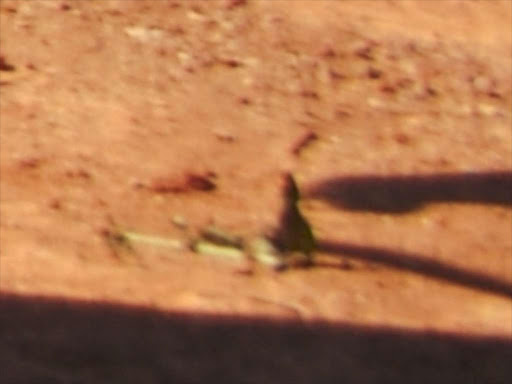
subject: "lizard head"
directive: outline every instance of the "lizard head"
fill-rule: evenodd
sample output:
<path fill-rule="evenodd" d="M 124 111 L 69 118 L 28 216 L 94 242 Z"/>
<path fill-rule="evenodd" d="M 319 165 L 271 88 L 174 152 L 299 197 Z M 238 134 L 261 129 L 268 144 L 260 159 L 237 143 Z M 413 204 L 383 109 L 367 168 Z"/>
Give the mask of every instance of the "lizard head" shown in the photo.
<path fill-rule="evenodd" d="M 290 202 L 294 203 L 298 202 L 298 201 L 300 197 L 298 188 L 295 180 L 292 173 L 286 173 L 284 176 L 284 195 L 286 199 Z"/>

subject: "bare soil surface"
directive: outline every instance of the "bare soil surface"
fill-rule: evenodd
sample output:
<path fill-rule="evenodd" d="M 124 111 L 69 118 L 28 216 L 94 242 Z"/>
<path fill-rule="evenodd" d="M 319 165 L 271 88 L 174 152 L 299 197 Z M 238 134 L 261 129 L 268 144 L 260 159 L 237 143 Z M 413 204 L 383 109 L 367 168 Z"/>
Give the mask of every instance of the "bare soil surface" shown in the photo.
<path fill-rule="evenodd" d="M 0 281 L 1 366 L 9 367 L 6 382 L 187 382 L 279 383 L 292 382 L 506 382 L 512 373 L 509 365 L 512 340 L 512 34 L 512 4 L 508 1 L 331 1 L 273 0 L 223 1 L 108 0 L 102 1 L 0 0 L 0 230 L 1 248 Z M 318 244 L 314 267 L 277 272 L 260 265 L 245 265 L 156 244 L 118 241 L 111 235 L 123 230 L 187 242 L 209 223 L 247 238 L 277 230 L 283 202 L 282 174 L 294 173 L 302 192 L 301 209 L 313 228 Z"/>

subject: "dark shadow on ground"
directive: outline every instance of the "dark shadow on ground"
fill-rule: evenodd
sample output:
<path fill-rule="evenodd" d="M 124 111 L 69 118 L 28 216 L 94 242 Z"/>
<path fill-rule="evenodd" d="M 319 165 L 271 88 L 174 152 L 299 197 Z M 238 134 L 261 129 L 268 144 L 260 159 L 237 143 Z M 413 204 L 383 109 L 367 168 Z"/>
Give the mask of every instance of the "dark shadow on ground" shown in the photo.
<path fill-rule="evenodd" d="M 368 328 L 349 325 L 292 321 L 277 322 L 256 318 L 244 318 L 168 313 L 139 307 L 2 294 L 0 298 L 0 360 L 2 383 L 109 383 L 259 383 L 450 383 L 506 383 L 512 376 L 512 341 L 506 338 L 478 337 L 427 332 L 411 332 L 385 328 Z"/>
<path fill-rule="evenodd" d="M 335 178 L 323 181 L 307 189 L 304 196 L 325 200 L 335 206 L 346 209 L 396 213 L 404 212 L 419 208 L 424 204 L 431 202 L 466 202 L 512 206 L 512 172 L 489 172 L 487 173 L 467 173 L 428 175 L 394 176 L 386 177 L 370 175 L 366 176 L 352 176 Z"/>
<path fill-rule="evenodd" d="M 512 297 L 512 285 L 510 282 L 493 277 L 474 271 L 467 270 L 434 260 L 429 259 L 422 255 L 394 251 L 381 248 L 357 245 L 346 243 L 324 240 L 317 243 L 318 251 L 350 259 L 350 258 L 363 260 L 413 272 L 438 279 L 442 279 L 454 284 L 458 284 L 481 290 L 488 291 L 498 295 Z"/>

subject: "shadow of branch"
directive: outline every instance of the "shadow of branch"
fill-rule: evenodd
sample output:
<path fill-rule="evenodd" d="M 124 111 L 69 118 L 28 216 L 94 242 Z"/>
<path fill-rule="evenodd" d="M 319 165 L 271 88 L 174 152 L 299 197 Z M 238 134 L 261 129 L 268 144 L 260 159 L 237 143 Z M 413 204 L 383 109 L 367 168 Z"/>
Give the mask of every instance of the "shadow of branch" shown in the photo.
<path fill-rule="evenodd" d="M 489 204 L 512 206 L 512 172 L 497 172 L 420 175 L 396 176 L 383 177 L 375 175 L 339 177 L 323 181 L 305 190 L 305 196 L 326 201 L 331 204 L 345 209 L 395 213 L 405 212 L 416 209 L 429 202 L 459 202 Z"/>
<path fill-rule="evenodd" d="M 0 298 L 0 360 L 2 367 L 2 383 L 164 383 L 207 383 L 221 377 L 223 383 L 343 383 L 395 383 L 399 382 L 464 384 L 469 383 L 505 383 L 512 372 L 510 363 L 512 352 L 510 339 L 504 336 L 485 336 L 375 327 L 317 321 L 306 323 L 289 319 L 269 319 L 247 316 L 208 315 L 199 313 L 165 312 L 150 308 L 109 303 L 1 293 Z"/>
<path fill-rule="evenodd" d="M 512 297 L 512 284 L 506 281 L 473 271 L 466 270 L 456 267 L 434 260 L 430 260 L 425 257 L 420 255 L 393 251 L 375 247 L 363 246 L 331 241 L 318 241 L 318 251 L 329 254 L 373 262 L 396 268 L 413 272 L 439 279 L 481 290 L 488 291 L 501 296 Z"/>

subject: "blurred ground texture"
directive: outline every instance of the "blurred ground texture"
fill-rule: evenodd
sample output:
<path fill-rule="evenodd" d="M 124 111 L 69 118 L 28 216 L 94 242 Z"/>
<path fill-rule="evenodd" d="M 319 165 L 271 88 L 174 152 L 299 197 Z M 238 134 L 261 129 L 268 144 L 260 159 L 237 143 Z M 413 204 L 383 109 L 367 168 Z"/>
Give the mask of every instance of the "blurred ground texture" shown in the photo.
<path fill-rule="evenodd" d="M 401 378 L 459 382 L 505 382 L 510 373 L 504 351 L 510 348 L 512 332 L 512 182 L 511 3 L 507 1 L 164 1 L 43 1 L 1 0 L 0 7 L 0 238 L 1 242 L 0 305 L 3 344 L 0 353 L 11 368 L 12 383 L 45 377 L 54 382 L 141 382 L 203 382 L 215 374 L 231 382 L 332 382 L 347 378 L 355 382 L 395 382 Z M 279 273 L 259 268 L 247 276 L 231 264 L 194 254 L 135 243 L 133 251 L 113 249 L 104 236 L 115 227 L 180 239 L 211 223 L 246 236 L 276 228 L 281 201 L 281 173 L 293 170 L 303 193 L 302 209 L 319 241 L 318 266 Z M 192 174 L 215 184 L 212 190 L 188 182 Z M 147 334 L 148 345 L 141 347 L 128 333 Z M 187 234 L 172 222 L 183 217 L 189 225 Z M 115 368 L 126 363 L 134 371 L 124 377 Z M 222 355 L 214 351 L 231 337 L 235 339 Z M 191 340 L 209 346 L 205 350 L 190 346 Z M 80 355 L 75 338 L 91 355 Z M 196 336 L 183 337 L 183 326 Z M 87 319 L 99 326 L 89 330 Z M 49 324 L 62 324 L 58 333 Z"/>

